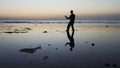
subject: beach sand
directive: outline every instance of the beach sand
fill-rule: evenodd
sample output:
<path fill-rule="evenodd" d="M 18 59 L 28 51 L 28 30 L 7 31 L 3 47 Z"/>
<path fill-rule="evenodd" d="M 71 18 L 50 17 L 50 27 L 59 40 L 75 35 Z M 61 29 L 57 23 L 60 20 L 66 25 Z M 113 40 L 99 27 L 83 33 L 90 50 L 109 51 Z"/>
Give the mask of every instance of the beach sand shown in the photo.
<path fill-rule="evenodd" d="M 75 30 L 74 34 L 70 39 L 68 35 L 71 34 L 72 34 L 72 31 L 69 32 L 69 34 L 66 31 L 66 28 L 67 24 L 39 24 L 17 23 L 19 24 L 14 23 L 12 24 L 0 24 L 0 68 L 104 68 L 108 67 L 109 68 L 120 67 L 120 25 L 116 24 L 75 24 Z"/>

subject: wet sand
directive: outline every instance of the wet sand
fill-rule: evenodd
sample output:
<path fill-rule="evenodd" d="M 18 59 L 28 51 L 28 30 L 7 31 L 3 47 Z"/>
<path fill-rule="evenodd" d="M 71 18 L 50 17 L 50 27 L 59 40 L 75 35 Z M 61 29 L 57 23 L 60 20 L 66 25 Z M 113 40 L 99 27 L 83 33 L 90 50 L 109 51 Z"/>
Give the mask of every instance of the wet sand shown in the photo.
<path fill-rule="evenodd" d="M 71 30 L 68 34 L 66 31 L 65 32 L 67 24 L 33 24 L 21 23 L 17 24 L 13 23 L 15 24 L 0 24 L 0 68 L 107 68 L 119 68 L 120 66 L 120 41 L 120 24 L 95 24 L 97 23 L 91 24 L 75 24 L 75 31 L 73 35 L 74 36 L 71 36 L 72 31 Z M 71 37 L 69 38 L 69 34 Z"/>

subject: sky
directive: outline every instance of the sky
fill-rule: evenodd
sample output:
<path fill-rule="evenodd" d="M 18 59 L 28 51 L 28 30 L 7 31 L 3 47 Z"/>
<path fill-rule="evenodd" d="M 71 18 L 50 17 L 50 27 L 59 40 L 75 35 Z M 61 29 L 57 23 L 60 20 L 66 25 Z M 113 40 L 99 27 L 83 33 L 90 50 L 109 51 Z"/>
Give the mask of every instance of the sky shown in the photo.
<path fill-rule="evenodd" d="M 63 17 L 65 15 L 69 15 L 69 11 L 72 10 L 73 10 L 76 15 L 79 16 L 92 16 L 109 15 L 119 15 L 120 13 L 120 0 L 0 0 L 0 17 L 4 17 L 17 18 L 56 18 Z"/>

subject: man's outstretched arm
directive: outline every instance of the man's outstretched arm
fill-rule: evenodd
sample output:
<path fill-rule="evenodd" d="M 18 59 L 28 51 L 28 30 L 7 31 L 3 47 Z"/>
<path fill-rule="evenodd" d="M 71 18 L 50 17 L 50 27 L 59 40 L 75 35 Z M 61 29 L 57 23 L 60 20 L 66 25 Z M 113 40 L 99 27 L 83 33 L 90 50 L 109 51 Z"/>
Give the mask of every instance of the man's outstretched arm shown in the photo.
<path fill-rule="evenodd" d="M 70 19 L 70 17 L 65 16 L 66 19 Z"/>

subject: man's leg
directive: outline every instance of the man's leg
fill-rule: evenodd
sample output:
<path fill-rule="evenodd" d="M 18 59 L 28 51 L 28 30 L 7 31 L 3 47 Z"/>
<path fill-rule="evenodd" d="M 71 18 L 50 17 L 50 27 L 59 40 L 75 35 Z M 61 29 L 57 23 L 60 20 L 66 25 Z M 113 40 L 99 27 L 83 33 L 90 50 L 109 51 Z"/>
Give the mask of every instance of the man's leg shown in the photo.
<path fill-rule="evenodd" d="M 70 27 L 70 22 L 67 26 L 67 31 L 69 31 Z"/>
<path fill-rule="evenodd" d="M 72 31 L 74 31 L 74 24 L 72 24 L 71 27 L 72 27 Z"/>

